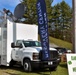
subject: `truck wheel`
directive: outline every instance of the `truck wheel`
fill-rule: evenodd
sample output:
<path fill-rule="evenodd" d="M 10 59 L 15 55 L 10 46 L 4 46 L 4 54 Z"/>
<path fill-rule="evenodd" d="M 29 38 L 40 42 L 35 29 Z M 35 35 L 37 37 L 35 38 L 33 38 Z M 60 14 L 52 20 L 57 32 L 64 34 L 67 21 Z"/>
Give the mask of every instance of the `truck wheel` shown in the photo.
<path fill-rule="evenodd" d="M 30 60 L 26 59 L 25 61 L 24 59 L 23 65 L 24 71 L 29 72 L 33 71 L 32 70 L 32 68 Z"/>

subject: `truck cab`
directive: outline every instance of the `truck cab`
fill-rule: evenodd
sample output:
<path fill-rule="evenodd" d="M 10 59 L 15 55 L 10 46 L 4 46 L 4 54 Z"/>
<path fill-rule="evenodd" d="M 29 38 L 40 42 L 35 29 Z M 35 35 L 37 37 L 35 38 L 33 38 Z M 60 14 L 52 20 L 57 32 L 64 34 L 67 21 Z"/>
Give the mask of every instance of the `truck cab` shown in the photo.
<path fill-rule="evenodd" d="M 16 64 L 13 62 L 20 62 L 23 67 L 25 71 L 32 71 L 33 68 L 43 68 L 56 69 L 58 65 L 59 62 L 58 53 L 56 49 L 52 48 L 48 49 L 50 50 L 50 59 L 51 60 L 47 61 L 48 60 L 42 61 L 42 51 L 43 51 L 41 46 L 41 42 L 37 41 L 29 40 L 18 40 L 14 42 L 11 44 L 12 49 L 11 54 L 11 60 L 10 64 L 12 65 Z"/>

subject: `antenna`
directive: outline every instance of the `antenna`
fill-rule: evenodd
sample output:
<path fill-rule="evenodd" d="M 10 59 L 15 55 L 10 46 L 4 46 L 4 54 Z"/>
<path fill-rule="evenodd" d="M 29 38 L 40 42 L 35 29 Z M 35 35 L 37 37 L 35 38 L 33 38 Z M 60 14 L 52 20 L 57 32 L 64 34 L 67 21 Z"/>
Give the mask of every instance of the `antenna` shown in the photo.
<path fill-rule="evenodd" d="M 10 17 L 12 21 L 16 21 L 17 20 L 14 16 L 11 11 L 4 8 L 3 9 L 5 16 L 6 19 L 6 15 Z"/>
<path fill-rule="evenodd" d="M 25 12 L 25 5 L 21 3 L 17 5 L 14 11 L 14 15 L 17 19 L 21 19 L 23 16 Z"/>

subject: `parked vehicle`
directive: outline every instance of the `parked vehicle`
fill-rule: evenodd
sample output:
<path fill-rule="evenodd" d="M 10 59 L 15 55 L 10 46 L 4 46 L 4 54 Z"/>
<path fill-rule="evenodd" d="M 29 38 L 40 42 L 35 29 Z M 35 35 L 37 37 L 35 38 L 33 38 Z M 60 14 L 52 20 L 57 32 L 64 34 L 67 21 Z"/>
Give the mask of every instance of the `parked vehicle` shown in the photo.
<path fill-rule="evenodd" d="M 72 51 L 66 48 L 60 47 L 55 47 L 54 46 L 55 50 L 56 48 L 60 56 L 61 55 L 67 53 L 71 53 Z"/>
<path fill-rule="evenodd" d="M 66 61 L 66 54 L 68 53 L 72 53 L 72 51 L 62 47 L 55 47 L 55 49 L 57 49 L 59 55 L 60 61 Z"/>
<path fill-rule="evenodd" d="M 36 25 L 31 25 L 19 23 L 14 23 L 11 21 L 7 19 L 7 21 L 3 22 L 0 28 L 0 65 L 11 66 L 12 66 L 17 63 L 21 64 L 24 68 L 25 71 L 32 71 L 32 68 L 40 68 L 40 67 L 52 69 L 56 69 L 58 65 L 59 61 L 58 54 L 57 50 L 53 48 L 50 48 L 50 59 L 48 62 L 47 60 L 45 61 L 40 60 L 42 59 L 42 51 L 41 44 L 38 40 L 38 26 Z"/>
<path fill-rule="evenodd" d="M 56 48 L 58 52 L 59 54 L 60 55 L 61 55 L 65 53 L 67 53 L 67 49 L 62 47 L 55 47 L 55 50 Z"/>

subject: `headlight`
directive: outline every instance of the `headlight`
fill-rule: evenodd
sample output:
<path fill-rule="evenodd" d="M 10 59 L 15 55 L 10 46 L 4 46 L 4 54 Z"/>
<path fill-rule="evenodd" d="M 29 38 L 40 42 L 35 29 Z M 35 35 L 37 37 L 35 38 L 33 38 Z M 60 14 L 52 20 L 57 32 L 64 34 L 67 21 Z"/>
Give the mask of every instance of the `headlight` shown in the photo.
<path fill-rule="evenodd" d="M 38 60 L 39 58 L 39 53 L 33 53 L 33 60 Z"/>

